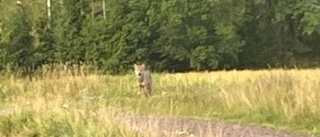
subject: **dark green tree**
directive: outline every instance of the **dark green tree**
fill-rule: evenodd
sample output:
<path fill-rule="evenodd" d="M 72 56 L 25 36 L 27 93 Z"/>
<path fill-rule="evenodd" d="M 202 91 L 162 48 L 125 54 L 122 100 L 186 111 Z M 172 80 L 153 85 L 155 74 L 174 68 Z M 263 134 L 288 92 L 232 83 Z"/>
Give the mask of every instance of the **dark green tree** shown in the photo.
<path fill-rule="evenodd" d="M 1 30 L 0 45 L 0 69 L 8 69 L 12 70 L 16 68 L 22 68 L 26 74 L 30 74 L 31 69 L 34 64 L 34 58 L 33 54 L 34 50 L 33 43 L 33 36 L 30 34 L 32 30 L 30 22 L 25 13 L 23 5 L 14 3 L 10 3 L 10 1 L 2 1 L 0 6 L 0 11 L 2 16 L 0 18 L 1 26 L 2 32 Z"/>

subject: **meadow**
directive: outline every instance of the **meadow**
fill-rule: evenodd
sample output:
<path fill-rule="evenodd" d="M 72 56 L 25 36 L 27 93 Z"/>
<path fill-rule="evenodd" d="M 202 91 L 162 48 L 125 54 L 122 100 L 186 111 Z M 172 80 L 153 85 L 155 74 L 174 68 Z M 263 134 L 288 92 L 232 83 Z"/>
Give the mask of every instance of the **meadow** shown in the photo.
<path fill-rule="evenodd" d="M 184 117 L 203 120 L 219 121 L 265 127 L 300 134 L 320 135 L 320 94 L 320 69 L 288 70 L 281 69 L 252 71 L 253 70 L 233 71 L 199 72 L 179 73 L 170 74 L 166 73 L 153 74 L 154 82 L 154 88 L 151 98 L 137 95 L 138 90 L 137 82 L 133 73 L 122 76 L 101 75 L 97 72 L 87 72 L 81 67 L 72 72 L 62 67 L 51 71 L 43 70 L 35 75 L 32 81 L 26 78 L 18 77 L 12 74 L 6 74 L 0 78 L 0 109 L 12 108 L 12 114 L 6 115 L 0 114 L 0 136 L 117 136 L 139 136 L 139 134 L 130 129 L 119 126 L 112 119 L 112 115 L 116 112 L 100 110 L 110 107 L 116 108 L 124 112 L 132 112 L 140 114 Z"/>

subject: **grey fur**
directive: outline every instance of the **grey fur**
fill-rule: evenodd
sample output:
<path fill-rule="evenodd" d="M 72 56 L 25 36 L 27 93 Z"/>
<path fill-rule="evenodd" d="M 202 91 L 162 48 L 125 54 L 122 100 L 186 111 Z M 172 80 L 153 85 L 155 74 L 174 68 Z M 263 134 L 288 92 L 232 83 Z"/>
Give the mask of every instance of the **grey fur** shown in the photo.
<path fill-rule="evenodd" d="M 142 92 L 145 96 L 146 96 L 150 95 L 152 91 L 152 87 L 153 81 L 151 74 L 148 70 L 145 69 L 145 64 L 140 65 L 134 64 L 134 67 L 135 73 L 137 77 L 139 85 L 140 93 Z"/>

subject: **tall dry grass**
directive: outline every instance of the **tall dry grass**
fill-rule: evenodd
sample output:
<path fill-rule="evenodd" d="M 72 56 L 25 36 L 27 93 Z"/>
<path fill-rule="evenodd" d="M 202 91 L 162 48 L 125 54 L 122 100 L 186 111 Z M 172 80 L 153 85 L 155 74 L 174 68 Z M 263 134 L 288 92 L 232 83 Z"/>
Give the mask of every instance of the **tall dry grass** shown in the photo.
<path fill-rule="evenodd" d="M 141 97 L 136 94 L 138 90 L 137 83 L 133 74 L 129 74 L 125 76 L 118 76 L 102 75 L 98 73 L 90 73 L 80 66 L 76 67 L 77 74 L 67 69 L 40 72 L 31 80 L 8 75 L 1 80 L 0 89 L 0 106 L 11 106 L 15 109 L 13 115 L 1 117 L 1 133 L 7 136 L 18 136 L 33 135 L 48 136 L 52 135 L 61 136 L 65 135 L 70 136 L 138 136 L 135 132 L 117 126 L 107 114 L 102 120 L 97 119 L 98 110 L 111 106 L 130 112 L 146 114 L 188 117 L 205 120 L 222 121 L 262 126 L 294 132 L 319 135 L 320 121 L 320 104 L 319 100 L 320 78 L 320 69 L 308 70 L 289 70 L 235 71 L 223 71 L 207 73 L 199 73 L 195 72 L 170 74 L 154 74 L 154 91 L 150 98 Z"/>

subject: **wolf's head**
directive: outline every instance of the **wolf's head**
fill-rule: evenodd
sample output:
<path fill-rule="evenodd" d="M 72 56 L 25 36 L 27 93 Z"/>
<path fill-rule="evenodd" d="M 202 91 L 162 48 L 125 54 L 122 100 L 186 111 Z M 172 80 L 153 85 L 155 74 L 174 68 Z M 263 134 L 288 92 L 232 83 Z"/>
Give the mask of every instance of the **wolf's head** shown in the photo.
<path fill-rule="evenodd" d="M 145 69 L 145 64 L 141 64 L 141 65 L 134 64 L 134 69 L 135 73 L 137 76 L 141 76 L 141 71 L 142 73 Z"/>

